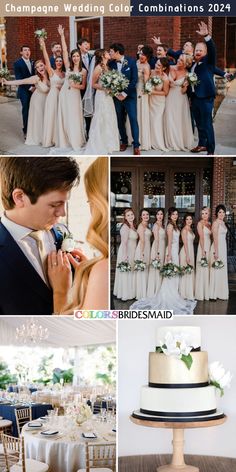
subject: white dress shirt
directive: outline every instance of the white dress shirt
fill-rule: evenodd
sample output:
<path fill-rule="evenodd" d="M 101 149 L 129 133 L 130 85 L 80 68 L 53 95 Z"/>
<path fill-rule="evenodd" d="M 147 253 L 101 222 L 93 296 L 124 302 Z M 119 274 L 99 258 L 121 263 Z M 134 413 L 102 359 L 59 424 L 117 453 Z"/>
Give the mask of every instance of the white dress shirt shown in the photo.
<path fill-rule="evenodd" d="M 82 54 L 82 60 L 87 70 L 89 69 L 89 57 L 87 52 L 86 54 Z"/>
<path fill-rule="evenodd" d="M 30 60 L 28 59 L 27 61 L 26 59 L 22 57 L 22 58 L 24 61 L 30 73 L 31 75 L 32 73 L 32 65 Z"/>
<path fill-rule="evenodd" d="M 5 227 L 11 235 L 23 253 L 40 276 L 45 283 L 47 283 L 45 279 L 42 267 L 41 259 L 39 253 L 37 242 L 29 235 L 33 230 L 15 223 L 4 215 L 1 218 L 1 222 Z M 43 230 L 43 239 L 45 250 L 47 255 L 52 251 L 56 249 L 55 242 L 54 238 L 51 231 Z"/>

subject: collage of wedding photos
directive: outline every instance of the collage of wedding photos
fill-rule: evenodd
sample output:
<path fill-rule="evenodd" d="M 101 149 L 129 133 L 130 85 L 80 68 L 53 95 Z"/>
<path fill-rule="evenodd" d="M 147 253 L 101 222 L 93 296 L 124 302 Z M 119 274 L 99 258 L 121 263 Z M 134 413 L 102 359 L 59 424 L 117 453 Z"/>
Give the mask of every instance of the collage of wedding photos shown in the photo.
<path fill-rule="evenodd" d="M 131 16 L 72 16 L 20 15 L 13 11 L 0 19 L 0 472 L 236 472 L 235 436 L 236 432 L 236 366 L 236 291 L 236 16 Z"/>

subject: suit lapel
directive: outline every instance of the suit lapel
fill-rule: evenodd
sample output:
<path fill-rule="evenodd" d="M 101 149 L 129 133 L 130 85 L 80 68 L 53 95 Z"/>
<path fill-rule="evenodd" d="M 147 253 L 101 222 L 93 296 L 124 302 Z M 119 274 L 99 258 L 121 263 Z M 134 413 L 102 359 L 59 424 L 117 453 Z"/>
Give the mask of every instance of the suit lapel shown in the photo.
<path fill-rule="evenodd" d="M 0 222 L 0 255 L 9 269 L 19 276 L 19 280 L 23 281 L 26 286 L 41 297 L 47 301 L 51 301 L 52 292 L 43 281 L 37 272 L 34 268 L 30 263 L 15 241 L 5 227 Z"/>

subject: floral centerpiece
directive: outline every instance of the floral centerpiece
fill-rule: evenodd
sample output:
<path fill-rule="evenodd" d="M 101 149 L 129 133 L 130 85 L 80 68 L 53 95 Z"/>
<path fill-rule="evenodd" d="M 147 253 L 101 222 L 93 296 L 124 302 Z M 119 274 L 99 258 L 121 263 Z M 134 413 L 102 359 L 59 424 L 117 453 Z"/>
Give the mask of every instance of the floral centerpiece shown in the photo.
<path fill-rule="evenodd" d="M 144 271 L 146 268 L 146 263 L 144 261 L 140 260 L 134 260 L 134 271 Z"/>
<path fill-rule="evenodd" d="M 78 403 L 69 405 L 67 408 L 66 412 L 67 416 L 69 416 L 75 419 L 77 424 L 80 425 L 91 418 L 92 416 L 92 411 L 90 407 L 86 404 L 85 404 L 81 402 Z"/>
<path fill-rule="evenodd" d="M 224 264 L 222 260 L 219 259 L 215 260 L 212 264 L 212 268 L 216 269 L 220 269 L 224 267 Z"/>
<path fill-rule="evenodd" d="M 131 270 L 131 266 L 129 262 L 127 261 L 121 261 L 121 262 L 117 264 L 117 269 L 121 272 L 130 272 Z"/>
<path fill-rule="evenodd" d="M 224 394 L 224 388 L 227 387 L 229 388 L 233 376 L 230 372 L 230 371 L 226 372 L 223 366 L 218 362 L 220 361 L 215 361 L 209 365 L 209 380 L 210 384 L 214 386 L 220 390 L 220 393 L 222 397 Z"/>
<path fill-rule="evenodd" d="M 178 333 L 174 334 L 170 332 L 167 332 L 164 341 L 160 341 L 160 346 L 156 347 L 156 352 L 163 353 L 167 356 L 171 356 L 184 362 L 188 369 L 190 369 L 193 361 L 192 357 L 190 353 L 193 347 L 190 343 L 188 334 L 182 333 Z"/>
<path fill-rule="evenodd" d="M 164 264 L 162 268 L 160 270 L 160 274 L 164 277 L 172 278 L 173 277 L 178 276 L 182 274 L 182 270 L 181 267 L 176 265 L 171 262 Z"/>
<path fill-rule="evenodd" d="M 102 87 L 107 90 L 108 94 L 114 97 L 115 96 L 121 93 L 127 88 L 129 84 L 129 80 L 126 78 L 124 74 L 115 70 L 111 70 L 113 71 L 105 71 L 105 72 L 101 74 L 100 79 Z"/>
<path fill-rule="evenodd" d="M 201 258 L 199 263 L 201 267 L 208 267 L 208 262 L 206 257 L 203 257 Z"/>

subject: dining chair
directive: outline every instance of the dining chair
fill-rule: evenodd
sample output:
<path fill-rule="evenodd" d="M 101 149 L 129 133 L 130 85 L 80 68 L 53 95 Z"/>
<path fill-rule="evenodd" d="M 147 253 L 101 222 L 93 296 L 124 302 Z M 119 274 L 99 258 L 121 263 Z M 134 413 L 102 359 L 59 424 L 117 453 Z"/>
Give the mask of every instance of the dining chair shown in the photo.
<path fill-rule="evenodd" d="M 47 464 L 31 459 L 25 459 L 24 442 L 24 437 L 18 438 L 4 434 L 2 434 L 2 439 L 4 450 L 5 464 L 6 468 L 6 472 L 48 472 L 49 468 Z"/>
<path fill-rule="evenodd" d="M 17 427 L 18 435 L 20 438 L 21 431 L 24 425 L 30 421 L 32 421 L 32 410 L 30 406 L 29 408 L 17 409 L 14 410 L 15 414 L 16 421 Z"/>
<path fill-rule="evenodd" d="M 86 442 L 86 466 L 84 469 L 80 469 L 76 472 L 115 472 L 116 462 L 116 444 L 113 442 L 107 442 L 106 444 L 102 443 L 95 443 L 97 444 Z"/>

